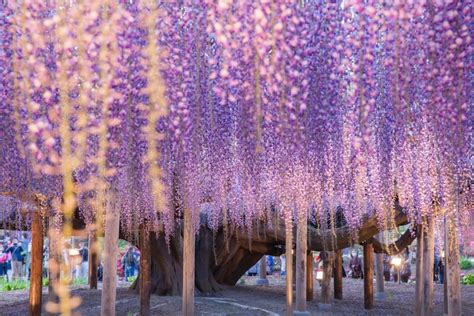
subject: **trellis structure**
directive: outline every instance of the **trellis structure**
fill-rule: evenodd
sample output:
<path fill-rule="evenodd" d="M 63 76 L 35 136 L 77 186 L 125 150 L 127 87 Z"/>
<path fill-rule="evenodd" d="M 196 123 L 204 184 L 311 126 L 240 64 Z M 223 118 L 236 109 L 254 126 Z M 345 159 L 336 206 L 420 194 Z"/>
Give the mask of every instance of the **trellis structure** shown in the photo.
<path fill-rule="evenodd" d="M 275 250 L 253 241 L 252 232 L 260 225 L 281 235 L 290 265 L 296 236 L 297 285 L 296 308 L 304 313 L 306 244 L 340 249 L 356 240 L 364 243 L 368 255 L 373 234 L 395 227 L 401 206 L 407 222 L 423 227 L 424 256 L 420 271 L 426 270 L 432 260 L 434 221 L 445 216 L 449 275 L 455 279 L 458 239 L 472 204 L 472 90 L 472 8 L 461 1 L 404 1 L 384 2 L 373 0 L 303 1 L 187 1 L 121 1 L 106 0 L 87 3 L 80 1 L 12 1 L 0 3 L 0 100 L 0 191 L 18 196 L 39 194 L 57 202 L 52 210 L 63 223 L 61 236 L 71 236 L 78 217 L 98 236 L 116 234 L 119 228 L 129 237 L 139 230 L 149 233 L 151 242 L 179 250 L 177 258 L 165 253 L 154 261 L 168 260 L 173 268 L 184 266 L 184 276 L 175 271 L 173 278 L 184 279 L 164 287 L 171 291 L 184 284 L 186 299 L 193 300 L 194 243 L 209 232 L 222 235 L 226 243 L 234 231 L 247 233 L 239 235 L 266 250 L 262 254 Z M 202 272 L 232 284 L 240 268 L 233 267 L 234 277 L 218 267 L 211 273 L 209 266 Z M 452 282 L 447 291 L 452 313 L 459 310 L 459 289 Z M 251 263 L 260 257 L 241 244 L 237 245 L 235 256 Z M 423 310 L 429 313 L 432 287 L 427 283 L 417 298 L 424 298 Z M 59 292 L 61 306 L 66 315 L 71 303 L 67 289 Z M 288 311 L 293 311 L 292 273 L 288 273 Z M 211 276 L 201 284 L 214 289 L 218 285 Z M 184 232 L 184 265 L 181 259 L 180 231 Z M 307 225 L 318 228 L 321 234 L 307 235 Z M 185 300 L 184 308 L 193 308 L 191 302 Z M 346 224 L 337 228 L 340 217 Z"/>

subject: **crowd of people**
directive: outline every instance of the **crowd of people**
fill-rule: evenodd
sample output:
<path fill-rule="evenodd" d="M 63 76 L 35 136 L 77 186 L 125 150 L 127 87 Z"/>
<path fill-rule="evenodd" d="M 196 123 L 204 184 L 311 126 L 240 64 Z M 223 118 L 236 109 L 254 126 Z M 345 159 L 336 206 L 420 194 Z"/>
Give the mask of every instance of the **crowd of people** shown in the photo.
<path fill-rule="evenodd" d="M 0 249 L 0 277 L 5 278 L 8 280 L 29 279 L 31 254 L 31 248 L 30 239 L 27 233 L 23 233 L 20 238 L 10 236 L 9 234 L 5 234 L 0 237 L 1 248 Z"/>
<path fill-rule="evenodd" d="M 3 232 L 0 236 L 0 277 L 7 281 L 24 280 L 29 280 L 30 276 L 31 254 L 31 239 L 28 233 L 12 232 Z M 89 263 L 89 250 L 86 242 L 82 241 L 78 243 L 71 240 L 65 240 L 63 244 L 60 260 L 62 264 L 68 264 L 70 268 L 69 273 L 70 280 L 79 279 L 88 279 Z M 135 247 L 128 245 L 124 250 L 119 250 L 119 256 L 117 260 L 117 275 L 119 279 L 130 282 L 139 273 L 140 251 Z M 48 277 L 48 266 L 49 252 L 48 243 L 45 241 L 43 252 L 43 277 Z M 103 268 L 99 255 L 98 274 L 98 279 L 102 282 Z"/>
<path fill-rule="evenodd" d="M 413 256 L 414 252 L 410 252 L 409 248 L 405 248 L 401 253 L 395 256 L 383 255 L 383 277 L 386 282 L 399 282 L 398 277 L 401 283 L 408 283 L 412 278 L 412 267 L 416 261 L 416 257 Z M 342 270 L 343 277 L 347 277 L 359 279 L 364 279 L 363 265 L 363 261 L 357 250 L 347 250 L 345 256 L 350 258 L 343 263 Z M 285 254 L 275 259 L 271 256 L 267 256 L 267 274 L 273 274 L 273 271 L 279 271 L 280 276 L 286 276 L 286 261 Z M 444 283 L 444 257 L 435 252 L 434 261 L 434 280 L 440 283 Z M 322 270 L 322 263 L 325 257 L 325 252 L 319 252 L 313 256 L 315 270 Z M 259 262 L 254 266 L 246 273 L 250 276 L 258 274 Z M 400 260 L 393 261 L 396 256 Z"/>

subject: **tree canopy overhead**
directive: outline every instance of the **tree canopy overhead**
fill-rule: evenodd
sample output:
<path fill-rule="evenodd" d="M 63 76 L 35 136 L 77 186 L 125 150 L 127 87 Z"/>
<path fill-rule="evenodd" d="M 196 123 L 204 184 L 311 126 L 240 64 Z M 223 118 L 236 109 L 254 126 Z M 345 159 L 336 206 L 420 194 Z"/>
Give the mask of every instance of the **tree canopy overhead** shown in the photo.
<path fill-rule="evenodd" d="M 473 7 L 463 1 L 377 1 L 373 0 L 315 1 L 179 1 L 107 1 L 51 3 L 39 1 L 12 1 L 0 5 L 0 192 L 34 192 L 62 198 L 62 210 L 68 215 L 78 206 L 86 222 L 91 223 L 103 212 L 113 189 L 125 229 L 132 229 L 134 224 L 147 220 L 151 229 L 163 230 L 170 236 L 184 208 L 193 211 L 196 230 L 202 213 L 206 215 L 208 226 L 217 229 L 223 222 L 239 228 L 249 228 L 255 220 L 269 218 L 275 212 L 286 219 L 299 215 L 324 223 L 334 221 L 338 210 L 342 211 L 350 229 L 357 230 L 365 214 L 376 215 L 381 228 L 391 226 L 395 196 L 413 221 L 447 211 L 461 221 L 472 208 L 471 175 L 472 170 L 473 74 Z"/>

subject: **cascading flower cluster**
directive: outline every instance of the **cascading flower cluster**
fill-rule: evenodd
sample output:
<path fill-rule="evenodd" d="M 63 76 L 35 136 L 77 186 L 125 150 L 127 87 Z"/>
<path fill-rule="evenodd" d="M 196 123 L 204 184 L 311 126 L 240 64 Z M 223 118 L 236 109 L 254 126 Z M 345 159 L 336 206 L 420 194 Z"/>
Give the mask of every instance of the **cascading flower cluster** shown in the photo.
<path fill-rule="evenodd" d="M 452 1 L 398 1 L 390 2 L 349 0 L 331 1 L 182 1 L 178 6 L 161 0 L 153 4 L 136 0 L 90 4 L 75 3 L 58 7 L 29 1 L 0 6 L 0 100 L 0 191 L 29 191 L 64 197 L 64 205 L 70 211 L 77 204 L 87 223 L 101 219 L 110 189 L 117 190 L 123 228 L 130 231 L 146 219 L 151 228 L 172 234 L 185 208 L 193 211 L 196 230 L 202 213 L 214 230 L 223 225 L 249 229 L 256 220 L 268 218 L 275 211 L 289 221 L 298 213 L 323 223 L 334 222 L 336 210 L 341 209 L 350 228 L 355 232 L 365 214 L 376 214 L 380 228 L 390 227 L 395 198 L 407 211 L 413 222 L 421 222 L 423 218 L 445 212 L 461 220 L 472 208 L 471 176 L 472 164 L 473 81 L 472 8 Z"/>

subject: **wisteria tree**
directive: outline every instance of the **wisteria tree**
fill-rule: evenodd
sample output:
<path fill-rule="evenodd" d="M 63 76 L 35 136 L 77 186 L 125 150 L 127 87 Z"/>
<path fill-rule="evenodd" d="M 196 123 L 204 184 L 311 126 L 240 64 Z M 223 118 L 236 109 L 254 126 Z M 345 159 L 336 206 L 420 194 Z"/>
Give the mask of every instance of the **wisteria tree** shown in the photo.
<path fill-rule="evenodd" d="M 450 234 L 459 234 L 472 205 L 472 106 L 474 86 L 472 32 L 473 7 L 466 1 L 377 1 L 373 0 L 281 1 L 133 1 L 104 0 L 51 5 L 40 1 L 11 1 L 0 5 L 0 190 L 5 208 L 30 193 L 61 201 L 54 211 L 66 236 L 70 235 L 74 217 L 89 230 L 101 234 L 105 214 L 111 201 L 120 214 L 121 235 L 133 241 L 139 225 L 152 233 L 154 292 L 161 294 L 178 294 L 181 288 L 182 214 L 191 213 L 196 240 L 196 285 L 202 292 L 214 291 L 222 284 L 232 284 L 264 254 L 280 254 L 296 223 L 309 223 L 309 246 L 314 249 L 338 249 L 368 239 L 378 232 L 406 223 L 418 224 L 445 215 L 452 221 Z"/>

